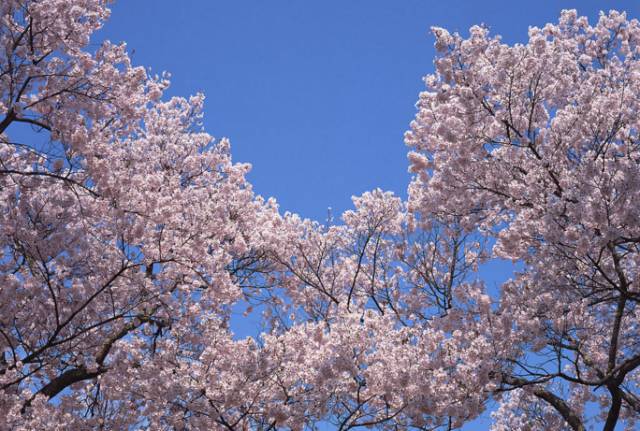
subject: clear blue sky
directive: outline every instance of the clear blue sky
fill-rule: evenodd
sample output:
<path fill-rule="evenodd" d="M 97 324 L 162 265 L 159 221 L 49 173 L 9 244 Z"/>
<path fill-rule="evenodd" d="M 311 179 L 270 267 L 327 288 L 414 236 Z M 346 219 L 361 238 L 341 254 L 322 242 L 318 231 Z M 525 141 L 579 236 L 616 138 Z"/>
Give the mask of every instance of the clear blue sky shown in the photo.
<path fill-rule="evenodd" d="M 290 210 L 315 219 L 324 219 L 330 205 L 336 214 L 349 207 L 351 196 L 378 186 L 404 196 L 409 179 L 403 135 L 414 114 L 414 105 L 422 85 L 421 77 L 433 70 L 433 39 L 429 33 L 430 26 L 436 25 L 465 33 L 472 24 L 484 23 L 510 43 L 526 41 L 527 27 L 556 20 L 561 8 L 574 8 L 595 20 L 601 8 L 626 9 L 631 16 L 640 17 L 640 1 L 515 1 L 337 0 L 253 0 L 119 0 L 112 7 L 112 18 L 96 38 L 127 42 L 135 64 L 151 67 L 156 72 L 167 71 L 172 73 L 171 95 L 189 95 L 201 90 L 207 97 L 205 108 L 205 129 L 216 137 L 230 137 L 235 160 L 253 163 L 250 179 L 259 194 L 277 197 L 283 210 Z"/>
<path fill-rule="evenodd" d="M 350 197 L 378 186 L 404 196 L 409 179 L 403 135 L 414 115 L 414 104 L 423 86 L 422 77 L 433 70 L 433 40 L 428 29 L 435 24 L 465 34 L 470 25 L 484 23 L 507 43 L 526 42 L 528 26 L 556 22 L 560 9 L 575 8 L 593 22 L 601 9 L 626 10 L 630 17 L 640 18 L 640 1 L 532 1 L 322 0 L 198 0 L 120 0 L 113 5 L 111 19 L 95 40 L 127 41 L 135 64 L 150 67 L 156 72 L 167 71 L 172 73 L 172 86 L 168 94 L 185 96 L 202 91 L 206 96 L 205 129 L 214 136 L 231 138 L 234 160 L 253 163 L 250 180 L 259 194 L 276 197 L 282 209 L 323 221 L 330 205 L 336 215 L 351 206 Z M 484 269 L 482 275 L 491 288 L 510 275 L 512 266 L 498 262 Z M 468 430 L 489 429 L 488 413 L 463 429 Z"/>

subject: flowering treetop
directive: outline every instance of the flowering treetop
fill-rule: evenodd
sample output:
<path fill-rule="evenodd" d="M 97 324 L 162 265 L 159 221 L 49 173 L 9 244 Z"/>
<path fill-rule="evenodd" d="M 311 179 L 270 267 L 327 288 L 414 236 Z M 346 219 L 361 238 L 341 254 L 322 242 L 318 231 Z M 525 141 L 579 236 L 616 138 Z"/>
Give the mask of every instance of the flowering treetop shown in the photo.
<path fill-rule="evenodd" d="M 0 429 L 310 429 L 322 422 L 343 430 L 364 427 L 387 429 L 453 429 L 478 416 L 495 400 L 494 430 L 571 429 L 633 427 L 640 412 L 638 330 L 639 186 L 638 116 L 640 23 L 614 11 L 592 26 L 573 11 L 563 11 L 559 24 L 531 29 L 528 44 L 509 46 L 475 26 L 467 39 L 436 27 L 437 66 L 419 100 L 417 117 L 406 136 L 413 179 L 408 203 L 378 188 L 353 199 L 355 208 L 342 214 L 342 223 L 324 226 L 291 214 L 280 215 L 274 202 L 255 196 L 245 178 L 249 165 L 232 163 L 227 140 L 216 141 L 200 127 L 204 96 L 161 100 L 168 81 L 131 65 L 124 46 L 107 43 L 90 52 L 86 44 L 109 14 L 105 0 L 6 1 L 0 5 L 0 404 Z M 523 267 L 492 296 L 478 277 L 478 266 L 492 258 L 509 258 Z M 261 336 L 238 340 L 230 328 L 230 313 L 240 307 L 261 317 Z"/>
<path fill-rule="evenodd" d="M 434 29 L 437 50 L 436 73 L 426 78 L 428 90 L 420 95 L 418 114 L 406 139 L 410 148 L 411 170 L 417 174 L 410 187 L 410 205 L 417 213 L 456 217 L 466 229 L 478 229 L 497 238 L 493 255 L 525 263 L 525 270 L 503 286 L 494 316 L 509 316 L 512 343 L 521 353 L 502 357 L 502 388 L 523 387 L 526 391 L 505 404 L 498 417 L 506 430 L 517 416 L 532 411 L 534 402 L 575 430 L 586 427 L 585 402 L 597 400 L 602 405 L 605 429 L 612 429 L 622 416 L 636 417 L 639 410 L 637 381 L 640 358 L 637 343 L 638 264 L 640 176 L 639 165 L 640 23 L 617 11 L 602 15 L 594 27 L 574 11 L 563 11 L 558 24 L 531 28 L 527 45 L 506 46 L 481 27 L 473 27 L 468 40 L 439 28 Z"/>

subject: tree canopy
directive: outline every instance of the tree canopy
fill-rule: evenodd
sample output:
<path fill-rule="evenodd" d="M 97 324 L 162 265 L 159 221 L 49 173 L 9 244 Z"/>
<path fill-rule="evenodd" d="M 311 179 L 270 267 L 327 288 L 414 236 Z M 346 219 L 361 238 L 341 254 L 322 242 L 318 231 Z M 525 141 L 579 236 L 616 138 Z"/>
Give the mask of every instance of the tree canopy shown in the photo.
<path fill-rule="evenodd" d="M 457 429 L 494 405 L 493 430 L 633 429 L 640 414 L 639 280 L 640 250 L 640 22 L 614 10 L 592 24 L 573 10 L 562 12 L 558 23 L 530 29 L 528 43 L 509 46 L 478 25 L 465 37 L 433 27 L 438 55 L 405 139 L 412 178 L 407 202 L 378 188 L 353 199 L 354 208 L 342 214 L 340 223 L 322 224 L 279 211 L 275 201 L 255 195 L 245 177 L 250 165 L 232 162 L 229 142 L 215 139 L 201 129 L 204 96 L 164 98 L 167 76 L 152 76 L 142 67 L 132 65 L 124 46 L 105 42 L 91 51 L 88 40 L 109 16 L 107 0 L 4 0 L 0 5 L 0 400 L 1 430 L 68 429 L 223 429 L 230 430 L 311 429 L 328 424 L 337 429 Z M 494 291 L 486 287 L 477 269 L 495 258 L 519 263 L 514 276 Z M 260 337 L 236 338 L 230 324 L 231 311 L 240 306 L 261 320 Z"/>

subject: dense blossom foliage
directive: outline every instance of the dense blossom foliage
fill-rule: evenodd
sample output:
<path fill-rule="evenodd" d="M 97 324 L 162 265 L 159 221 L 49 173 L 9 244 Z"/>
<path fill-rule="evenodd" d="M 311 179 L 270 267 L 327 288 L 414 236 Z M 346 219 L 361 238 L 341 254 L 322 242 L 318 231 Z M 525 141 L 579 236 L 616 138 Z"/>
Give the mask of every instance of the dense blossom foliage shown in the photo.
<path fill-rule="evenodd" d="M 201 130 L 203 95 L 161 101 L 168 81 L 131 65 L 124 45 L 103 44 L 91 51 L 87 43 L 109 14 L 105 0 L 5 0 L 0 5 L 0 381 L 0 430 L 64 429 L 292 429 L 377 427 L 383 429 L 456 429 L 491 408 L 495 431 L 634 427 L 640 414 L 638 306 L 640 168 L 639 164 L 640 24 L 617 12 L 603 15 L 594 27 L 573 11 L 563 11 L 559 24 L 531 29 L 527 45 L 506 46 L 484 28 L 472 27 L 469 39 L 434 28 L 439 53 L 407 138 L 412 179 L 408 203 L 378 188 L 353 199 L 354 208 L 324 225 L 289 214 L 280 215 L 274 202 L 255 196 L 245 178 L 249 165 L 232 163 L 228 141 L 216 141 Z M 483 264 L 497 258 L 513 260 L 521 269 L 495 291 L 487 291 L 478 274 Z M 231 316 L 240 310 L 261 321 L 260 335 L 241 339 L 233 334 Z"/>
<path fill-rule="evenodd" d="M 131 66 L 123 45 L 103 44 L 92 53 L 83 50 L 91 34 L 108 14 L 104 1 L 3 1 L 0 7 L 0 106 L 4 115 L 0 123 L 0 339 L 0 420 L 2 429 L 53 429 L 59 427 L 124 429 L 131 424 L 173 424 L 174 409 L 190 395 L 191 388 L 159 390 L 173 379 L 188 385 L 181 370 L 205 362 L 206 346 L 245 350 L 247 345 L 231 343 L 225 319 L 230 305 L 242 295 L 229 268 L 236 258 L 250 257 L 249 244 L 259 248 L 259 228 L 273 211 L 270 205 L 255 199 L 244 177 L 248 166 L 231 163 L 227 141 L 216 143 L 198 127 L 203 98 L 159 100 L 167 83 L 163 78 L 149 78 L 144 68 Z"/>
<path fill-rule="evenodd" d="M 623 417 L 631 427 L 640 411 L 638 329 L 640 212 L 640 117 L 640 23 L 617 12 L 603 13 L 595 27 L 574 11 L 563 11 L 558 25 L 530 28 L 528 45 L 505 46 L 481 27 L 473 27 L 467 40 L 436 27 L 436 74 L 426 78 L 428 90 L 420 95 L 418 116 L 407 135 L 412 171 L 418 174 L 410 187 L 410 207 L 418 213 L 457 217 L 464 229 L 477 229 L 497 239 L 493 255 L 525 263 L 525 269 L 501 287 L 500 297 L 488 319 L 507 319 L 510 350 L 495 349 L 501 365 L 495 374 L 500 391 L 510 392 L 501 408 L 499 429 L 519 428 L 524 413 L 542 430 L 558 415 L 574 431 L 588 427 L 588 402 L 599 403 L 605 429 L 611 430 Z M 478 321 L 485 328 L 492 320 Z"/>

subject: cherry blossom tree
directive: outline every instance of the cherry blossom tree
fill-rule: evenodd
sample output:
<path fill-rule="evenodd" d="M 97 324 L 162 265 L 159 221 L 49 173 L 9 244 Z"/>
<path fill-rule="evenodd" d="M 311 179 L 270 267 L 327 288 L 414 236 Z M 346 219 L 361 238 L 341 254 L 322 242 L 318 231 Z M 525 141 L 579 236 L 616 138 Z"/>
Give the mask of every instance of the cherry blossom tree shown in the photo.
<path fill-rule="evenodd" d="M 232 163 L 228 141 L 216 141 L 201 129 L 203 96 L 161 100 L 168 81 L 131 64 L 124 46 L 106 42 L 90 51 L 88 40 L 110 14 L 105 0 L 7 0 L 0 5 L 0 410 L 0 429 L 224 429 L 228 430 L 313 429 L 322 424 L 345 430 L 365 427 L 426 430 L 458 428 L 493 407 L 494 430 L 529 430 L 634 427 L 640 413 L 638 328 L 639 199 L 638 98 L 640 82 L 640 23 L 614 11 L 592 26 L 573 11 L 563 11 L 559 24 L 531 29 L 527 45 L 506 46 L 481 27 L 472 27 L 469 39 L 434 28 L 439 55 L 407 137 L 412 179 L 408 202 L 378 188 L 353 199 L 354 209 L 323 225 L 288 213 L 280 216 L 275 202 L 255 196 L 245 178 L 249 165 Z M 522 268 L 494 292 L 485 288 L 478 271 L 486 261 L 499 258 L 513 260 Z M 234 335 L 230 316 L 240 308 L 261 319 L 260 335 L 241 339 Z"/>
<path fill-rule="evenodd" d="M 269 310 L 276 332 L 265 338 L 271 345 L 281 344 L 283 362 L 276 374 L 283 387 L 284 410 L 278 423 L 294 428 L 312 414 L 331 422 L 338 430 L 368 426 L 428 429 L 456 429 L 497 403 L 493 414 L 495 430 L 600 429 L 635 428 L 640 411 L 637 286 L 639 169 L 638 118 L 640 23 L 617 12 L 604 13 L 594 26 L 574 11 L 563 11 L 558 24 L 530 29 L 528 44 L 507 46 L 482 27 L 472 27 L 468 39 L 436 27 L 436 72 L 425 79 L 428 89 L 420 95 L 417 117 L 406 136 L 413 179 L 407 204 L 379 189 L 354 199 L 355 210 L 344 214 L 342 224 L 325 227 L 289 215 L 284 221 L 292 226 L 273 252 L 279 277 L 270 283 L 283 289 L 287 299 Z M 487 292 L 476 269 L 489 259 L 509 259 L 521 268 L 494 293 Z"/>
<path fill-rule="evenodd" d="M 502 402 L 497 414 L 496 429 L 585 429 L 597 425 L 588 413 L 599 409 L 599 420 L 606 431 L 624 422 L 632 429 L 640 411 L 639 397 L 638 302 L 639 227 L 640 159 L 638 111 L 640 88 L 640 23 L 614 11 L 602 15 L 594 26 L 574 11 L 563 11 L 558 24 L 530 28 L 528 44 L 507 46 L 482 27 L 472 27 L 468 39 L 439 28 L 433 29 L 439 54 L 435 74 L 425 78 L 428 90 L 420 95 L 419 112 L 405 140 L 413 150 L 409 156 L 415 177 L 410 187 L 410 208 L 422 215 L 456 216 L 464 230 L 477 230 L 497 240 L 491 255 L 524 263 L 524 269 L 501 287 L 488 315 L 477 318 L 477 324 L 488 332 L 498 366 L 491 370 L 492 394 L 500 394 Z M 491 334 L 497 327 L 510 329 L 506 332 Z M 509 346 L 499 346 L 505 336 Z"/>
<path fill-rule="evenodd" d="M 105 42 L 93 51 L 87 49 L 89 38 L 109 15 L 105 0 L 12 1 L 0 5 L 0 235 L 0 429 L 109 429 L 183 427 L 189 420 L 183 405 L 204 394 L 204 380 L 191 388 L 186 380 L 182 391 L 168 387 L 174 379 L 186 379 L 191 367 L 206 366 L 215 382 L 213 362 L 206 363 L 207 349 L 234 355 L 224 360 L 245 356 L 248 368 L 253 363 L 247 342 L 233 343 L 228 328 L 229 307 L 242 295 L 237 280 L 258 261 L 253 251 L 260 247 L 259 229 L 275 214 L 273 206 L 256 198 L 244 178 L 249 166 L 231 163 L 228 141 L 215 142 L 199 127 L 203 96 L 160 102 L 167 79 L 149 76 L 143 67 L 132 67 L 124 46 Z M 222 392 L 245 402 L 246 393 L 235 393 L 232 378 Z M 253 390 L 241 373 L 233 379 Z M 262 372 L 258 366 L 246 375 Z M 231 372 L 217 362 L 221 372 Z"/>
<path fill-rule="evenodd" d="M 472 27 L 468 39 L 436 27 L 436 73 L 426 78 L 427 90 L 420 95 L 417 117 L 406 136 L 413 179 L 407 206 L 391 195 L 377 190 L 354 199 L 356 209 L 343 214 L 343 224 L 327 227 L 285 216 L 299 233 L 274 250 L 283 276 L 273 283 L 285 289 L 289 298 L 270 312 L 292 359 L 281 366 L 290 406 L 281 417 L 303 416 L 293 406 L 319 411 L 340 430 L 366 426 L 432 429 L 455 429 L 498 403 L 493 415 L 495 430 L 598 429 L 635 428 L 640 411 L 638 382 L 640 359 L 637 324 L 639 242 L 638 214 L 640 167 L 638 108 L 640 60 L 640 23 L 616 11 L 601 15 L 595 26 L 573 11 L 563 11 L 558 24 L 530 29 L 528 44 L 507 46 L 482 27 Z M 485 288 L 476 269 L 488 259 L 509 259 L 521 268 L 493 294 Z"/>

